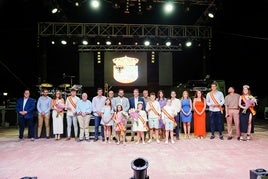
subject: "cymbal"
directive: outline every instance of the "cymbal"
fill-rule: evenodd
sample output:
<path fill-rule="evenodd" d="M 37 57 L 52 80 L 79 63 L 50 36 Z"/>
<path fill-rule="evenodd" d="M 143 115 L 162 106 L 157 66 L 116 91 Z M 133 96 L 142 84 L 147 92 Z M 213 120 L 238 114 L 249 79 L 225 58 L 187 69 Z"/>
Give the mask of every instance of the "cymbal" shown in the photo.
<path fill-rule="evenodd" d="M 53 87 L 53 85 L 48 83 L 43 83 L 39 86 L 42 87 L 46 87 L 44 88 Z"/>
<path fill-rule="evenodd" d="M 64 84 L 61 84 L 57 87 L 62 88 L 66 88 L 70 87 L 70 84 L 66 84 L 68 83 Z"/>

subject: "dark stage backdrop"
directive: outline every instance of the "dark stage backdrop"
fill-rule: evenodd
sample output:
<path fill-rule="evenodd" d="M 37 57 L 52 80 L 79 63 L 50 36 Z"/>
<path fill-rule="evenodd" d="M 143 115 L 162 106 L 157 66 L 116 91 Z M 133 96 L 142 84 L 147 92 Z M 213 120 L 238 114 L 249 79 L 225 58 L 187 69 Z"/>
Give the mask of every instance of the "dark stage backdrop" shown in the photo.
<path fill-rule="evenodd" d="M 173 84 L 173 61 L 172 52 L 160 52 L 159 55 L 159 85 L 162 86 L 172 86 Z"/>
<path fill-rule="evenodd" d="M 81 85 L 85 87 L 94 87 L 94 53 L 92 52 L 85 52 L 87 53 L 82 52 L 80 53 L 79 54 L 79 80 Z"/>

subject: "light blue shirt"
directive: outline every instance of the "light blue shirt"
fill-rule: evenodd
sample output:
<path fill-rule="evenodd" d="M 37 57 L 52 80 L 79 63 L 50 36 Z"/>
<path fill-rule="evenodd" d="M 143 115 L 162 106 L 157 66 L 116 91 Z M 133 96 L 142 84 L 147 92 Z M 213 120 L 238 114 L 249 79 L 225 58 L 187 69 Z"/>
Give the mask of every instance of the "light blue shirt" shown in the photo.
<path fill-rule="evenodd" d="M 94 98 L 93 96 L 92 103 L 93 112 L 94 116 L 98 116 L 99 115 L 95 112 L 98 112 L 96 111 L 101 112 L 103 108 L 105 105 L 106 97 L 104 96 L 95 96 Z"/>
<path fill-rule="evenodd" d="M 220 108 L 218 107 L 214 107 L 210 105 L 214 105 L 215 103 L 212 99 L 210 93 L 211 92 L 207 93 L 206 98 L 206 102 L 209 107 L 209 111 L 215 112 L 220 111 Z M 221 107 L 222 105 L 223 107 L 223 105 L 225 101 L 223 93 L 220 91 L 215 91 L 213 94 L 214 97 Z"/>
<path fill-rule="evenodd" d="M 81 114 L 83 112 L 87 112 L 85 113 L 91 114 L 92 110 L 92 105 L 91 101 L 87 100 L 82 100 L 82 99 L 77 102 L 76 110 L 77 114 Z"/>
<path fill-rule="evenodd" d="M 52 98 L 48 96 L 44 97 L 46 96 L 40 96 L 37 103 L 37 109 L 39 114 L 43 112 L 46 114 L 50 114 L 50 112 L 52 104 Z"/>

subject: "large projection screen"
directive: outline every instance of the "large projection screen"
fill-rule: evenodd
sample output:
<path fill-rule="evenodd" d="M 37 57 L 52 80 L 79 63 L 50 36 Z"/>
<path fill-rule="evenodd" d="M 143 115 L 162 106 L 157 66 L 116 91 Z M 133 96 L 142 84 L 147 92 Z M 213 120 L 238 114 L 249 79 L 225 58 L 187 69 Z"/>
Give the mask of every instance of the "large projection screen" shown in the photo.
<path fill-rule="evenodd" d="M 147 53 L 145 52 L 105 52 L 104 55 L 104 79 L 105 83 L 107 83 L 111 86 L 147 86 Z M 126 62 L 130 62 L 131 63 L 126 63 Z"/>

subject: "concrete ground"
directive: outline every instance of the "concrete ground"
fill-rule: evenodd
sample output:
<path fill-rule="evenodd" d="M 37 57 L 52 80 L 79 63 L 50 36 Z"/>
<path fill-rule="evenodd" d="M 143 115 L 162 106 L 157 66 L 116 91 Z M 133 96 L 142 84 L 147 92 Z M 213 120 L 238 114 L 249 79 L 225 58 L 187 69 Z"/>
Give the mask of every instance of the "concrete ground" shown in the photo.
<path fill-rule="evenodd" d="M 110 144 L 104 143 L 100 140 L 96 142 L 77 142 L 72 138 L 69 142 L 63 138 L 57 141 L 52 138 L 48 139 L 43 138 L 33 141 L 26 139 L 18 143 L 18 129 L 13 127 L 5 128 L 0 128 L 0 179 L 17 179 L 25 177 L 36 177 L 39 179 L 57 179 L 61 178 L 68 179 L 82 179 L 86 178 L 103 179 L 125 179 L 130 178 L 137 174 L 143 174 L 132 169 L 131 164 L 136 159 L 141 158 L 148 162 L 148 166 L 144 172 L 149 178 L 156 179 L 204 179 L 245 179 L 250 178 L 250 170 L 261 168 L 268 170 L 268 120 L 255 120 L 254 132 L 250 141 L 227 140 L 226 133 L 226 125 L 224 133 L 225 137 L 223 141 L 217 137 L 213 140 L 209 139 L 210 134 L 208 132 L 206 138 L 202 139 L 193 138 L 185 139 L 183 134 L 175 144 L 165 144 L 163 139 L 159 145 L 155 141 L 150 144 L 136 144 L 130 141 L 125 145 L 116 145 L 114 141 Z"/>

